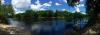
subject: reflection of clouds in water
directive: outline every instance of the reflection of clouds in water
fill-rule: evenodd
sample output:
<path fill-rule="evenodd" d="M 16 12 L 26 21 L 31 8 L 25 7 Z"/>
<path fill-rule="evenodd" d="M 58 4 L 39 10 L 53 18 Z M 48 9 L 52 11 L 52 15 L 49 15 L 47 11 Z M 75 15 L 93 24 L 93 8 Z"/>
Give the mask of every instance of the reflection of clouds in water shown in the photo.
<path fill-rule="evenodd" d="M 80 19 L 75 22 L 77 24 L 74 24 L 75 27 L 84 28 L 88 21 L 88 19 L 86 18 L 82 18 L 84 19 Z"/>
<path fill-rule="evenodd" d="M 32 26 L 32 31 L 40 32 L 41 30 L 46 31 L 51 31 L 52 29 L 52 27 L 47 25 L 39 24 L 35 24 L 33 25 Z"/>
<path fill-rule="evenodd" d="M 40 22 L 41 21 L 37 22 L 33 22 L 35 23 L 37 23 L 30 26 L 29 24 L 29 27 L 32 27 L 27 29 L 28 31 L 32 30 L 30 31 L 35 31 L 37 33 L 42 32 L 43 33 L 47 32 L 57 34 L 57 35 L 62 32 L 65 31 L 65 26 L 68 30 L 66 31 L 72 31 L 74 30 L 70 29 L 69 30 L 69 25 L 68 24 L 68 28 L 66 27 L 65 23 L 68 23 L 64 20 L 54 20 L 50 21 L 46 21 Z M 19 21 L 17 21 L 13 19 L 9 18 L 8 20 L 9 20 L 10 25 L 15 26 L 20 28 L 24 28 L 25 26 L 25 30 L 27 27 L 26 28 L 27 24 L 26 26 L 22 25 L 25 24 Z M 86 22 L 88 20 L 83 20 L 82 18 L 81 22 L 80 20 L 76 22 L 78 22 L 81 23 L 79 22 L 83 23 Z M 80 24 L 79 24 L 75 27 L 79 27 Z M 49 23 L 53 23 L 50 25 L 48 25 Z M 72 23 L 71 26 L 73 25 Z M 85 22 L 83 22 L 83 21 L 84 21 Z M 41 24 L 40 25 L 40 23 L 41 23 Z M 82 25 L 83 25 L 84 24 L 82 24 Z"/>
<path fill-rule="evenodd" d="M 32 31 L 39 32 L 44 32 L 42 31 L 50 32 L 54 32 L 52 31 L 58 32 L 59 31 L 60 32 L 64 30 L 65 28 L 64 22 L 62 21 L 59 22 L 58 20 L 58 22 L 54 21 L 49 23 L 52 23 L 52 25 L 49 25 L 45 23 L 48 23 L 48 20 L 47 22 L 41 22 L 45 24 L 43 24 L 36 24 L 32 25 Z"/>
<path fill-rule="evenodd" d="M 15 20 L 11 18 L 8 18 L 8 23 L 9 21 L 10 26 L 19 28 L 20 29 L 24 29 L 24 25 L 23 22 L 20 22 Z"/>
<path fill-rule="evenodd" d="M 42 27 L 38 24 L 34 24 L 33 26 L 32 24 L 32 30 L 37 30 L 41 28 Z"/>

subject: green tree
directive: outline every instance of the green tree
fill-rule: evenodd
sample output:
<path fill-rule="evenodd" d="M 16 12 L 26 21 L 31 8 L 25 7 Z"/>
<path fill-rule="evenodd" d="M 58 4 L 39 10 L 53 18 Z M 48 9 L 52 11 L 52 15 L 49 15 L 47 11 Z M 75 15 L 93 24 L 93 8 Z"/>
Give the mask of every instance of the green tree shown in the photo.
<path fill-rule="evenodd" d="M 39 15 L 37 11 L 30 10 L 26 10 L 26 11 L 27 12 L 23 13 L 22 20 L 27 24 L 35 24 L 32 22 L 36 22 L 38 19 Z"/>
<path fill-rule="evenodd" d="M 68 5 L 73 7 L 77 5 L 77 3 L 78 5 L 80 0 L 67 0 Z"/>
<path fill-rule="evenodd" d="M 53 11 L 51 10 L 47 10 L 47 17 L 52 17 L 53 15 Z"/>
<path fill-rule="evenodd" d="M 46 11 L 39 11 L 40 18 L 41 17 L 47 17 L 47 13 L 49 12 Z"/>
<path fill-rule="evenodd" d="M 10 5 L 1 5 L 0 9 L 1 7 L 0 14 L 0 15 L 7 16 L 5 17 L 12 16 L 14 15 L 14 11 L 12 7 L 12 5 L 8 4 Z"/>
<path fill-rule="evenodd" d="M 72 7 L 77 8 L 76 11 L 76 12 L 80 12 L 79 7 L 76 5 L 79 5 L 79 1 L 81 0 L 66 0 L 68 5 Z"/>
<path fill-rule="evenodd" d="M 64 17 L 64 11 L 62 11 L 56 10 L 56 16 L 57 18 L 62 17 Z"/>
<path fill-rule="evenodd" d="M 99 20 L 100 22 L 100 19 L 98 15 L 100 12 L 99 13 L 100 9 L 100 4 L 99 6 L 100 2 L 99 4 L 100 0 L 86 0 L 86 11 L 88 15 L 90 18 L 87 25 L 85 26 L 88 27 L 95 25 L 97 23 L 100 23 Z M 79 2 L 79 0 L 67 0 L 68 5 L 72 6 L 76 6 L 74 4 L 77 2 Z"/>
<path fill-rule="evenodd" d="M 86 3 L 86 9 L 88 14 L 90 18 L 89 22 L 87 23 L 90 23 L 86 25 L 86 27 L 95 25 L 95 24 L 100 22 L 98 22 L 100 19 L 98 15 L 100 12 L 99 13 L 100 9 L 100 5 L 99 7 L 100 2 L 99 4 L 100 0 L 87 0 Z"/>
<path fill-rule="evenodd" d="M 15 14 L 14 13 L 13 9 L 11 5 L 6 5 L 2 4 L 2 6 L 0 2 L 0 21 L 4 23 L 7 23 L 7 18 L 9 17 L 13 17 L 11 16 Z"/>

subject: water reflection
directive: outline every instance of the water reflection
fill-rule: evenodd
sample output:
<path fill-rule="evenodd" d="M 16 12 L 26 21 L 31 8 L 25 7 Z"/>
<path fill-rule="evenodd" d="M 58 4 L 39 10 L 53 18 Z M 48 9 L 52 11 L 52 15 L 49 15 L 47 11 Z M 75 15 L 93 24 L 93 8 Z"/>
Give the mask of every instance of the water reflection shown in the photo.
<path fill-rule="evenodd" d="M 29 31 L 32 32 L 33 35 L 63 35 L 66 29 L 67 30 L 73 30 L 74 26 L 76 29 L 76 27 L 81 28 L 83 28 L 87 21 L 85 20 L 87 19 L 81 19 L 74 22 L 72 21 L 73 22 L 68 22 L 64 19 L 59 19 L 47 18 L 35 19 L 31 22 L 28 22 L 32 24 L 25 23 L 24 21 L 24 23 L 20 21 L 15 20 L 15 19 L 10 18 L 8 19 L 10 24 L 10 25 L 15 26 L 19 28 L 25 28 L 23 30 Z M 27 21 L 28 21 L 28 20 L 27 19 Z"/>
<path fill-rule="evenodd" d="M 8 18 L 9 25 L 12 27 L 15 27 L 19 29 L 24 29 L 25 25 L 23 22 L 19 21 L 16 20 L 12 18 Z"/>

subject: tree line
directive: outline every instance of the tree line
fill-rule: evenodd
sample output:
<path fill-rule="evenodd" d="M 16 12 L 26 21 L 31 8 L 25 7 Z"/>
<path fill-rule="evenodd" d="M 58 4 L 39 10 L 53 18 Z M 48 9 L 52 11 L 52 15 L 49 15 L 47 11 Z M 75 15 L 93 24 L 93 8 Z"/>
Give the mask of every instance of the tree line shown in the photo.
<path fill-rule="evenodd" d="M 86 17 L 86 14 L 83 14 L 79 12 L 72 13 L 65 10 L 66 11 L 62 11 L 56 10 L 57 11 L 48 10 L 36 11 L 31 10 L 27 10 L 23 13 L 15 14 L 15 16 L 13 17 L 21 19 L 25 18 L 29 19 L 30 17 L 30 19 L 39 18 L 65 18 L 67 20 L 80 19 Z"/>
<path fill-rule="evenodd" d="M 28 20 L 32 21 L 30 20 L 34 19 L 38 18 L 36 19 L 43 18 L 60 18 L 61 20 L 61 18 L 65 19 L 69 21 L 70 20 L 83 18 L 87 16 L 86 14 L 83 14 L 79 12 L 72 13 L 67 11 L 68 10 L 63 11 L 59 10 L 54 11 L 52 10 L 45 10 L 37 11 L 31 10 L 27 10 L 23 13 L 13 14 L 15 13 L 11 5 L 0 5 L 1 7 L 0 8 L 3 10 L 0 10 L 0 20 L 5 20 L 0 22 L 7 22 L 7 20 L 5 19 L 10 18 L 15 18 L 19 20 L 26 20 L 24 19 Z"/>

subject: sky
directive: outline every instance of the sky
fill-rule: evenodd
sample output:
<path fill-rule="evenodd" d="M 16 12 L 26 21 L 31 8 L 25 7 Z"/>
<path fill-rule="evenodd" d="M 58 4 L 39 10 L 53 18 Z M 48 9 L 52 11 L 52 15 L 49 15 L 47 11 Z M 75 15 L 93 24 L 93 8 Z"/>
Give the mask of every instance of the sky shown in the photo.
<path fill-rule="evenodd" d="M 67 1 L 65 0 L 2 0 L 2 4 L 12 4 L 13 8 L 16 14 L 17 13 L 21 13 L 26 12 L 24 11 L 30 9 L 38 11 L 41 10 L 66 10 L 70 12 L 74 12 L 78 9 L 83 13 L 85 13 L 86 9 L 85 11 L 85 7 L 84 3 L 85 5 L 85 0 L 80 0 L 80 4 L 78 6 L 77 4 L 78 8 L 68 6 Z"/>

